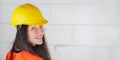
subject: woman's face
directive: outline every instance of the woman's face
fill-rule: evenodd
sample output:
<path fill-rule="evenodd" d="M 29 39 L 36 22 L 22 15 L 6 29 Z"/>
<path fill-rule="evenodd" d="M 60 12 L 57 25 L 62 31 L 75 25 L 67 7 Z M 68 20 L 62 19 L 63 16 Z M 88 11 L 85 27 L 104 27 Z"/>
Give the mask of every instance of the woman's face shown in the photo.
<path fill-rule="evenodd" d="M 43 37 L 44 31 L 43 30 L 43 26 L 33 26 L 29 25 L 28 28 L 28 39 L 30 43 L 34 46 L 37 45 L 41 45 L 43 42 Z"/>

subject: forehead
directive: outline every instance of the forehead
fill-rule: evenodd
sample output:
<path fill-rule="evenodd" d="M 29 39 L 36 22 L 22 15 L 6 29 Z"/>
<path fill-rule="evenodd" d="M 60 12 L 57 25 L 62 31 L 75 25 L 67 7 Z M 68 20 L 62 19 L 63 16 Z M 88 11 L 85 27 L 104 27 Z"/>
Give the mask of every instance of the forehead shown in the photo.
<path fill-rule="evenodd" d="M 37 26 L 35 25 L 28 25 L 28 27 L 42 27 L 42 25 Z"/>

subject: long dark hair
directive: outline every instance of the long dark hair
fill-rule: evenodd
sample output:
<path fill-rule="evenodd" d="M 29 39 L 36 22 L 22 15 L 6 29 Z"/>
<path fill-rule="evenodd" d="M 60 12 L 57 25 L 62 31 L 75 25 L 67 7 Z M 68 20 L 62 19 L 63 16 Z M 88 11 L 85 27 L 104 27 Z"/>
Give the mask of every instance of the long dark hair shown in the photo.
<path fill-rule="evenodd" d="M 19 25 L 21 26 L 17 26 L 17 31 L 16 35 L 15 40 L 13 43 L 13 44 L 12 48 L 10 52 L 11 52 L 11 60 L 12 60 L 13 56 L 13 52 L 20 53 L 18 52 L 24 51 L 24 50 L 29 52 L 33 54 L 43 58 L 45 60 L 51 60 L 51 59 L 47 46 L 45 39 L 45 36 L 43 36 L 43 41 L 42 45 L 31 46 L 33 45 L 27 41 L 29 41 L 28 38 L 27 31 L 28 25 Z"/>

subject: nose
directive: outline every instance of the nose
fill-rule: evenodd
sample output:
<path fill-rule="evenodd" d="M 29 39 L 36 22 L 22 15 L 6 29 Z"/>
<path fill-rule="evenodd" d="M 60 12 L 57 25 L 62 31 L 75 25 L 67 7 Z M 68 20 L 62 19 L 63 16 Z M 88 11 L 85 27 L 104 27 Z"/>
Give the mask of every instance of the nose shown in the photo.
<path fill-rule="evenodd" d="M 43 28 L 38 28 L 38 29 L 37 33 L 41 35 L 42 34 L 44 34 Z"/>

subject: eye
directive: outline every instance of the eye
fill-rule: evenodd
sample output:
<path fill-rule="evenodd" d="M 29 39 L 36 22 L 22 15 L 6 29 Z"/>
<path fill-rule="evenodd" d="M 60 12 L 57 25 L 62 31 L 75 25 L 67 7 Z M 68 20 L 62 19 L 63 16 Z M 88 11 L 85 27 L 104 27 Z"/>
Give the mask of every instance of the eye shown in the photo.
<path fill-rule="evenodd" d="M 41 28 L 43 28 L 43 26 L 38 27 Z"/>
<path fill-rule="evenodd" d="M 35 27 L 32 27 L 31 30 L 35 30 Z"/>

